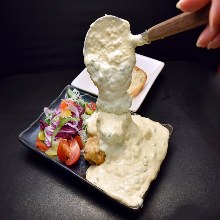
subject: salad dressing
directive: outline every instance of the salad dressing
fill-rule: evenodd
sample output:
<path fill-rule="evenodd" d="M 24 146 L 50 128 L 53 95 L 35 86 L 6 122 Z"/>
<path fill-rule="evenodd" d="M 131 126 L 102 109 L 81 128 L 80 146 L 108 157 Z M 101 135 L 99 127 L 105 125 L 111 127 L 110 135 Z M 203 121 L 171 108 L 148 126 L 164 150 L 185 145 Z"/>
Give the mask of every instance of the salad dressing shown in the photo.
<path fill-rule="evenodd" d="M 86 37 L 84 47 L 84 58 L 86 66 L 92 80 L 99 90 L 99 96 L 97 102 L 99 111 L 94 113 L 86 122 L 88 127 L 87 131 L 91 135 L 98 135 L 100 148 L 106 155 L 105 162 L 98 166 L 92 164 L 88 169 L 86 175 L 87 180 L 96 185 L 112 197 L 122 202 L 131 207 L 137 207 L 142 205 L 143 201 L 143 196 L 147 190 L 152 180 L 156 178 L 158 172 L 167 152 L 169 133 L 167 129 L 160 124 L 138 115 L 131 115 L 129 110 L 131 106 L 131 99 L 127 92 L 131 82 L 132 71 L 135 64 L 135 47 L 148 43 L 142 39 L 141 35 L 132 35 L 130 31 L 130 26 L 128 22 L 122 19 L 112 16 L 104 16 L 91 25 Z"/>

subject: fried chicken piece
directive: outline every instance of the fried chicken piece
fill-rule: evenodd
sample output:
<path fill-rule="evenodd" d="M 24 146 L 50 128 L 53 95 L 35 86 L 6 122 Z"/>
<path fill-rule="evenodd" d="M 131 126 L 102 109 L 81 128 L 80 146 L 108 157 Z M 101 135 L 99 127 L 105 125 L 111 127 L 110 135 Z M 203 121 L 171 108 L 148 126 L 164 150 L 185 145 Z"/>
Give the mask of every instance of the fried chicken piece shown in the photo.
<path fill-rule="evenodd" d="M 99 145 L 99 141 L 97 136 L 91 136 L 93 137 L 89 137 L 85 145 L 84 158 L 92 164 L 100 165 L 101 164 L 105 161 L 105 156 L 106 156 L 104 151 L 100 150 Z"/>

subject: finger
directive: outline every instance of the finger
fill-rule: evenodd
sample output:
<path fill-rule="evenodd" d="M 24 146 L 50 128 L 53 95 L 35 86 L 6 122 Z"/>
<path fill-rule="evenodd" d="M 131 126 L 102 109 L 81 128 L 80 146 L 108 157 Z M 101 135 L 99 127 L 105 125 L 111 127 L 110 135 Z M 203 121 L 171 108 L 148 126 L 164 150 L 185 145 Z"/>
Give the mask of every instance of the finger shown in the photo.
<path fill-rule="evenodd" d="M 220 25 L 220 0 L 212 0 L 212 4 L 210 10 L 209 19 L 209 23 L 212 30 L 217 29 L 219 29 Z"/>
<path fill-rule="evenodd" d="M 190 0 L 181 0 L 177 3 L 176 7 L 180 9 L 185 12 L 192 12 L 196 11 L 200 9 L 209 3 L 212 0 L 192 0 L 194 1 Z M 218 1 L 220 0 L 216 0 Z"/>
<path fill-rule="evenodd" d="M 211 29 L 209 25 L 207 25 L 207 26 L 204 30 L 200 35 L 197 41 L 197 44 L 195 44 L 199 47 L 203 47 L 203 48 L 207 47 L 210 42 L 214 40 L 214 39 L 218 33 L 218 30 L 213 30 L 215 31 L 211 30 Z"/>
<path fill-rule="evenodd" d="M 208 44 L 207 48 L 210 49 L 215 49 L 220 47 L 220 32 L 219 32 L 212 41 Z"/>

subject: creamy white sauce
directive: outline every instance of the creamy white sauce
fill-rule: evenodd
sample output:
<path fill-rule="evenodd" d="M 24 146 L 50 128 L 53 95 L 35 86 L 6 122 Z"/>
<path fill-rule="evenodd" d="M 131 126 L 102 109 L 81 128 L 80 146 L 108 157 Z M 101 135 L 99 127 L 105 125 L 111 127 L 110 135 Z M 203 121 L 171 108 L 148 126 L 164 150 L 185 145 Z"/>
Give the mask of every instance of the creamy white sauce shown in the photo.
<path fill-rule="evenodd" d="M 112 16 L 105 16 L 100 18 L 91 25 L 86 37 L 84 47 L 84 61 L 88 71 L 92 80 L 99 90 L 99 96 L 97 102 L 99 109 L 106 112 L 113 112 L 119 114 L 127 112 L 130 108 L 132 100 L 128 94 L 127 91 L 131 83 L 131 74 L 136 61 L 135 56 L 135 47 L 147 43 L 147 42 L 143 40 L 141 35 L 132 35 L 130 31 L 130 24 L 125 20 Z"/>
<path fill-rule="evenodd" d="M 98 166 L 92 165 L 87 171 L 86 178 L 91 182 L 99 187 L 112 197 L 132 207 L 142 206 L 143 201 L 143 196 L 147 190 L 152 180 L 156 178 L 158 172 L 161 164 L 165 157 L 167 152 L 169 133 L 167 129 L 158 123 L 142 117 L 138 115 L 133 115 L 130 118 L 130 113 L 123 115 L 118 115 L 111 113 L 105 113 L 102 112 L 93 114 L 88 123 L 89 132 L 96 134 L 101 136 L 101 146 L 107 155 L 104 163 Z M 94 126 L 96 119 L 97 121 L 97 127 L 100 126 L 101 130 L 101 134 L 97 134 L 97 130 Z M 101 113 L 100 117 L 96 117 Z"/>
<path fill-rule="evenodd" d="M 128 22 L 122 19 L 112 16 L 104 16 L 96 21 L 91 25 L 86 37 L 84 47 L 84 59 L 86 66 L 91 78 L 99 90 L 99 96 L 97 102 L 99 112 L 95 113 L 87 121 L 89 135 L 97 135 L 99 139 L 99 143 L 101 150 L 105 151 L 106 157 L 104 163 L 98 166 L 93 165 L 89 167 L 86 174 L 86 178 L 91 182 L 99 187 L 112 197 L 132 207 L 140 206 L 143 202 L 143 196 L 149 186 L 151 181 L 156 178 L 158 172 L 161 164 L 167 152 L 169 133 L 167 129 L 158 123 L 137 115 L 132 116 L 129 110 L 131 105 L 131 99 L 127 92 L 131 82 L 131 74 L 136 61 L 135 58 L 135 47 L 148 43 L 142 39 L 142 35 L 132 35 L 130 31 L 130 26 Z"/>

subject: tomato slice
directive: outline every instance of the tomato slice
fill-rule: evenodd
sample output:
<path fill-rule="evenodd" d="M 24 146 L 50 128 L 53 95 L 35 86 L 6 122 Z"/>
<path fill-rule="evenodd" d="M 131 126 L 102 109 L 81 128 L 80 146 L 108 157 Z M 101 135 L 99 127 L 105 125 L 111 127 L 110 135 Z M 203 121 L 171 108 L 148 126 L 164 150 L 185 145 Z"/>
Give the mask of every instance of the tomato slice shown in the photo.
<path fill-rule="evenodd" d="M 69 145 L 68 141 L 65 139 L 61 139 L 58 146 L 57 152 L 58 158 L 59 158 L 61 162 L 66 162 L 66 161 L 69 157 L 70 154 Z"/>
<path fill-rule="evenodd" d="M 60 106 L 58 107 L 62 110 L 65 110 L 68 105 L 65 101 L 66 100 L 62 100 Z"/>
<path fill-rule="evenodd" d="M 48 150 L 49 148 L 46 144 L 37 138 L 36 141 L 36 145 L 39 150 L 44 151 Z"/>
<path fill-rule="evenodd" d="M 82 148 L 83 150 L 84 145 L 82 140 L 80 136 L 81 135 L 77 135 L 76 138 L 78 144 L 81 150 Z"/>
<path fill-rule="evenodd" d="M 95 111 L 97 107 L 96 108 L 96 103 L 92 102 L 88 103 L 87 105 L 91 110 Z"/>
<path fill-rule="evenodd" d="M 58 157 L 61 161 L 66 163 L 68 166 L 73 164 L 77 162 L 80 156 L 80 148 L 78 144 L 76 139 L 71 139 L 73 140 L 68 141 L 65 139 L 61 139 L 58 147 L 57 152 Z"/>
<path fill-rule="evenodd" d="M 67 165 L 71 165 L 75 163 L 79 160 L 80 156 L 80 149 L 79 144 L 78 144 L 76 139 L 73 139 L 69 141 L 70 145 L 70 154 L 69 158 L 66 162 Z"/>
<path fill-rule="evenodd" d="M 67 109 L 68 105 L 72 105 L 75 106 L 76 104 L 74 101 L 70 100 L 62 100 L 60 106 L 58 107 L 62 110 L 63 110 Z"/>

